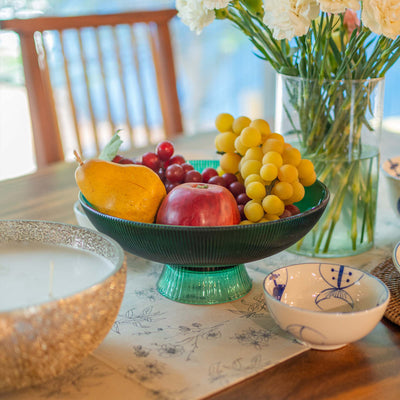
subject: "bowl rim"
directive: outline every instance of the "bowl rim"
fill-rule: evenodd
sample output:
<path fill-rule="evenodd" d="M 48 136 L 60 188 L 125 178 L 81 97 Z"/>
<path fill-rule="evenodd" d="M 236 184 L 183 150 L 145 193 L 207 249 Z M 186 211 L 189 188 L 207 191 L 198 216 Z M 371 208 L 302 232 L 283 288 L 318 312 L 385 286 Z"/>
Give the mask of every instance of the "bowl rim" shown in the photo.
<path fill-rule="evenodd" d="M 158 229 L 169 230 L 174 230 L 178 231 L 182 230 L 197 231 L 208 231 L 223 230 L 221 231 L 241 229 L 244 230 L 251 229 L 257 226 L 259 227 L 266 224 L 272 225 L 273 224 L 289 223 L 291 221 L 302 218 L 318 210 L 327 206 L 330 198 L 330 192 L 326 185 L 317 179 L 318 184 L 322 186 L 325 196 L 320 200 L 318 204 L 304 212 L 282 219 L 251 224 L 242 224 L 219 226 L 196 226 L 176 225 L 172 225 L 153 223 L 147 223 L 134 221 L 112 216 L 101 212 L 95 209 L 84 196 L 81 191 L 79 191 L 78 198 L 83 209 L 95 214 L 106 218 L 110 220 L 119 221 L 145 229 L 154 229 L 155 225 Z"/>
<path fill-rule="evenodd" d="M 395 246 L 392 253 L 392 260 L 396 269 L 397 269 L 399 273 L 400 271 L 400 240 Z M 398 252 L 399 254 L 397 254 Z"/>
<path fill-rule="evenodd" d="M 321 310 L 319 311 L 310 310 L 296 306 L 292 306 L 288 304 L 277 299 L 269 294 L 266 289 L 266 282 L 269 277 L 278 271 L 285 268 L 296 267 L 313 264 L 327 265 L 338 266 L 342 265 L 342 264 L 323 262 L 314 262 L 309 262 L 292 264 L 275 269 L 266 276 L 263 281 L 263 291 L 267 299 L 280 304 L 287 309 L 294 310 L 307 314 L 322 316 L 325 318 L 335 318 L 339 317 L 347 318 L 369 313 L 374 310 L 384 307 L 385 309 L 390 299 L 390 292 L 386 284 L 382 280 L 368 272 L 355 267 L 351 267 L 346 265 L 343 265 L 344 267 L 361 272 L 371 278 L 383 287 L 384 291 L 386 295 L 382 303 L 369 308 L 364 310 L 345 312 L 326 312 Z"/>
<path fill-rule="evenodd" d="M 55 227 L 66 227 L 76 231 L 85 231 L 93 235 L 99 236 L 104 240 L 110 243 L 116 250 L 117 262 L 110 272 L 106 274 L 100 279 L 89 286 L 85 286 L 78 290 L 72 291 L 67 295 L 63 296 L 58 296 L 48 300 L 32 303 L 26 306 L 10 308 L 5 310 L 0 310 L 0 315 L 14 313 L 23 311 L 29 308 L 47 305 L 51 305 L 60 301 L 61 300 L 71 298 L 77 295 L 81 295 L 85 292 L 96 288 L 105 282 L 111 277 L 115 275 L 123 269 L 125 261 L 125 254 L 121 246 L 112 238 L 100 232 L 84 227 L 66 223 L 60 222 L 42 220 L 16 219 L 6 219 L 4 220 L 0 220 L 0 230 L 2 225 L 13 224 L 20 224 L 33 223 L 46 226 Z M 92 255 L 94 252 L 90 250 L 77 248 L 78 250 L 89 251 Z M 71 249 L 75 249 L 75 247 L 68 246 L 64 244 L 63 245 Z M 104 257 L 97 253 L 95 253 L 98 256 L 104 258 Z M 0 238 L 0 245 L 4 243 Z M 42 240 L 39 241 L 42 243 L 47 243 Z"/>

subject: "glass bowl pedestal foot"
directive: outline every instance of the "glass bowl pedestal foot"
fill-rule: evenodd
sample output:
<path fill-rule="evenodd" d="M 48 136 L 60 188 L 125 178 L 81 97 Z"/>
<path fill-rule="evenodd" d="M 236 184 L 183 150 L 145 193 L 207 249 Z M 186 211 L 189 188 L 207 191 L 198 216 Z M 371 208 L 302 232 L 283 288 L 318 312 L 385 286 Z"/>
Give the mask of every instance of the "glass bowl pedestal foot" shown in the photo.
<path fill-rule="evenodd" d="M 165 264 L 157 283 L 157 288 L 160 294 L 174 301 L 181 303 L 203 305 L 218 304 L 236 300 L 247 294 L 252 289 L 252 283 L 244 264 L 229 266 L 212 266 L 208 267 L 188 266 L 181 266 Z"/>

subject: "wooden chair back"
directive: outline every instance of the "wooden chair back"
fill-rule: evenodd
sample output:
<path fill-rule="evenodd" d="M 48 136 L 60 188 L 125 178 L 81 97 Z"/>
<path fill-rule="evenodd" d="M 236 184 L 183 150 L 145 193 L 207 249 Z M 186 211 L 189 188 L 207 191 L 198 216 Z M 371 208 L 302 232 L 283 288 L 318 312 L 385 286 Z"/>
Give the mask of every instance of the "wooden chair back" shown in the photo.
<path fill-rule="evenodd" d="M 182 120 L 177 90 L 174 61 L 169 24 L 177 10 L 157 10 L 103 15 L 89 15 L 70 17 L 43 17 L 21 20 L 6 20 L 0 22 L 0 28 L 13 31 L 19 34 L 26 85 L 30 108 L 36 158 L 38 168 L 72 157 L 72 152 L 75 148 L 85 157 L 95 156 L 115 132 L 120 129 L 124 142 L 124 149 L 134 148 L 157 142 L 163 138 L 170 138 L 182 132 Z"/>

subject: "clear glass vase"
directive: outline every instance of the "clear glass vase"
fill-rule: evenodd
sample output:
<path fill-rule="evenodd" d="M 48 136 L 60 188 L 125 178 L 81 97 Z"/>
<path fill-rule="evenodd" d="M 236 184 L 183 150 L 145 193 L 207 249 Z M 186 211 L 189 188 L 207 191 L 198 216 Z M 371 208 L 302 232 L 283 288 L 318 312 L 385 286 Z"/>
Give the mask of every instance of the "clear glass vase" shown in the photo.
<path fill-rule="evenodd" d="M 320 81 L 282 75 L 277 76 L 276 131 L 284 135 L 287 141 L 294 143 L 302 153 L 303 158 L 312 159 L 319 180 L 326 184 L 331 194 L 330 202 L 324 214 L 311 232 L 289 249 L 293 252 L 304 255 L 320 257 L 340 257 L 358 254 L 371 248 L 374 243 L 379 167 L 379 149 L 383 112 L 384 78 L 361 80 L 344 80 Z"/>

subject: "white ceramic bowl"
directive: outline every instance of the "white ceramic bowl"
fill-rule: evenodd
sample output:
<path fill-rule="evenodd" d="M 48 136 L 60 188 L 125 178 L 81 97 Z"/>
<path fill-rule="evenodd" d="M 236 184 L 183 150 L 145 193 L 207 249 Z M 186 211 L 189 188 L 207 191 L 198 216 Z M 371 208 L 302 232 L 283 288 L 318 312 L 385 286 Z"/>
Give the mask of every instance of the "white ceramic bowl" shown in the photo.
<path fill-rule="evenodd" d="M 398 243 L 397 243 L 393 251 L 392 258 L 394 266 L 396 267 L 400 274 L 400 242 Z"/>
<path fill-rule="evenodd" d="M 385 178 L 388 189 L 389 199 L 390 205 L 396 215 L 400 218 L 400 156 L 388 159 L 382 163 L 381 169 Z"/>
<path fill-rule="evenodd" d="M 264 279 L 264 293 L 267 305 L 271 314 L 279 326 L 293 335 L 297 340 L 314 349 L 325 350 L 333 350 L 360 339 L 368 334 L 377 324 L 383 316 L 390 297 L 388 288 L 382 281 L 370 274 L 351 267 L 327 263 L 307 263 L 292 265 L 275 270 Z"/>
<path fill-rule="evenodd" d="M 1 220 L 0 228 L 0 393 L 40 383 L 59 374 L 77 364 L 100 344 L 113 325 L 123 297 L 126 279 L 126 265 L 122 248 L 113 240 L 103 234 L 77 226 L 45 221 Z"/>
<path fill-rule="evenodd" d="M 89 219 L 83 210 L 80 204 L 79 200 L 74 203 L 73 208 L 74 213 L 77 221 L 80 226 L 96 230 L 96 229 L 90 221 Z"/>

